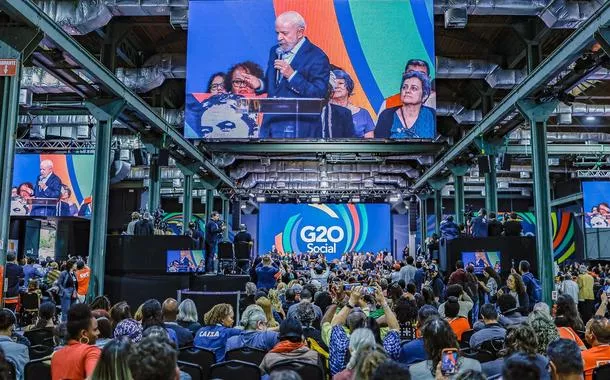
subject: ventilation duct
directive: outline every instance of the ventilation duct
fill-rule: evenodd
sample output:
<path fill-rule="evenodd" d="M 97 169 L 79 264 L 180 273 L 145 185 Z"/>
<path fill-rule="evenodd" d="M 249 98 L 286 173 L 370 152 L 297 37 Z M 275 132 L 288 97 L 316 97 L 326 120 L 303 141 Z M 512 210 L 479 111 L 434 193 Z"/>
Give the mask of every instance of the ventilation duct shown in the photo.
<path fill-rule="evenodd" d="M 317 180 L 320 170 L 319 162 L 315 161 L 299 161 L 295 162 L 277 161 L 270 162 L 269 166 L 264 167 L 257 162 L 251 162 L 247 161 L 230 170 L 230 176 L 234 179 L 241 179 L 251 173 L 266 174 L 270 175 L 280 173 L 313 174 Z M 371 177 L 378 173 L 385 174 L 393 174 L 406 175 L 411 178 L 417 178 L 419 175 L 419 171 L 408 165 L 390 164 L 374 165 L 376 164 L 326 164 L 326 175 L 339 174 L 359 173 L 366 174 Z"/>
<path fill-rule="evenodd" d="M 144 93 L 161 86 L 166 79 L 182 79 L 186 78 L 186 74 L 185 55 L 181 54 L 160 54 L 152 57 L 144 63 L 143 67 L 134 69 L 124 68 L 117 69 L 116 75 L 125 85 L 139 93 Z"/>
<path fill-rule="evenodd" d="M 463 60 L 444 57 L 437 57 L 436 63 L 437 67 L 436 72 L 436 78 L 443 79 L 484 79 L 492 72 L 499 67 L 497 64 L 482 60 Z"/>
<path fill-rule="evenodd" d="M 251 173 L 242 180 L 239 184 L 242 188 L 250 189 L 260 184 L 270 183 L 275 184 L 281 182 L 290 184 L 289 188 L 294 189 L 297 184 L 315 184 L 316 188 L 320 188 L 320 180 L 317 173 Z M 351 173 L 339 173 L 335 174 L 329 174 L 326 180 L 331 188 L 340 184 L 346 184 L 349 189 L 356 185 L 361 185 L 364 189 L 364 180 L 370 178 L 369 174 Z M 407 182 L 404 178 L 397 176 L 379 175 L 372 178 L 374 184 L 389 185 L 393 185 L 393 188 L 407 188 Z"/>
<path fill-rule="evenodd" d="M 469 0 L 434 0 L 434 14 L 444 14 L 448 8 L 466 8 L 468 15 L 504 15 L 527 16 L 538 16 L 550 28 L 576 28 L 589 18 L 602 4 L 603 0 L 576 1 L 562 0 L 479 0 L 475 1 Z"/>
<path fill-rule="evenodd" d="M 318 182 L 313 183 L 300 183 L 292 184 L 290 187 L 291 190 L 319 190 L 323 192 L 326 191 L 328 195 L 332 191 L 367 191 L 368 189 L 364 188 L 363 184 L 354 183 L 349 185 L 349 188 L 342 183 L 332 183 L 327 187 L 322 190 Z M 258 184 L 252 188 L 253 191 L 278 190 L 278 189 L 275 183 L 269 182 L 271 183 L 264 183 Z M 396 187 L 391 185 L 377 185 L 375 190 L 396 190 Z"/>
<path fill-rule="evenodd" d="M 67 86 L 45 70 L 45 69 L 37 67 L 24 67 L 22 72 L 21 87 L 22 88 L 28 89 L 37 94 L 44 93 L 59 93 L 74 92 L 71 88 Z"/>

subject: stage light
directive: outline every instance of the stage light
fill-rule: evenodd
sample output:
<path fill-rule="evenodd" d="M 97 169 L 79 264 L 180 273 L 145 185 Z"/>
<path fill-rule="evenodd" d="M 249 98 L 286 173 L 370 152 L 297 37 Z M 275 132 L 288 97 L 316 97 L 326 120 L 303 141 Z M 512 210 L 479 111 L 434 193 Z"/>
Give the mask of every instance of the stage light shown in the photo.
<path fill-rule="evenodd" d="M 390 195 L 389 197 L 389 201 L 392 202 L 396 202 L 400 201 L 400 195 Z"/>
<path fill-rule="evenodd" d="M 360 198 L 358 197 L 352 197 L 351 200 L 352 203 L 358 203 L 360 202 Z"/>
<path fill-rule="evenodd" d="M 263 196 L 257 196 L 256 199 L 257 202 L 265 202 L 266 200 L 267 199 Z"/>
<path fill-rule="evenodd" d="M 596 119 L 596 117 L 594 116 L 587 116 L 585 119 L 588 121 L 595 121 Z"/>
<path fill-rule="evenodd" d="M 320 197 L 311 197 L 310 201 L 313 203 L 319 203 L 320 201 Z"/>
<path fill-rule="evenodd" d="M 241 203 L 241 209 L 246 209 L 247 207 L 248 206 L 244 203 Z"/>

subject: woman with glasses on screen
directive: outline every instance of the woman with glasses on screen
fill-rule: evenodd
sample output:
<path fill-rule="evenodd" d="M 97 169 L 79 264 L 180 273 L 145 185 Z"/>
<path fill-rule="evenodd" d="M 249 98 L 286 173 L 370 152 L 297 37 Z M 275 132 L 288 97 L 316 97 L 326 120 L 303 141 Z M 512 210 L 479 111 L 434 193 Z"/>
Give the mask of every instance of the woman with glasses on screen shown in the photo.
<path fill-rule="evenodd" d="M 435 136 L 435 111 L 431 108 L 424 105 L 430 94 L 431 90 L 431 86 L 430 79 L 424 73 L 414 71 L 403 74 L 400 94 L 402 105 L 384 110 L 380 115 L 374 133 L 375 138 L 410 139 L 433 139 Z"/>
<path fill-rule="evenodd" d="M 246 61 L 235 64 L 231 67 L 226 77 L 225 87 L 229 89 L 231 93 L 247 97 L 256 97 L 256 90 L 252 87 L 251 87 L 247 81 L 243 80 L 243 74 L 249 74 L 259 78 L 264 77 L 263 69 L 257 64 L 251 61 Z"/>

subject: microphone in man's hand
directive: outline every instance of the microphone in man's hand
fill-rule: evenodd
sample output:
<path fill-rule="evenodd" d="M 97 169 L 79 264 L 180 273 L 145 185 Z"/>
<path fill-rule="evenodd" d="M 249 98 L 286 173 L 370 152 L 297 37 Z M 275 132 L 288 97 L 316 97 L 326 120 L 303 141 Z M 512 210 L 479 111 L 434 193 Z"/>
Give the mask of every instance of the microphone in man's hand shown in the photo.
<path fill-rule="evenodd" d="M 284 53 L 281 47 L 277 47 L 275 51 L 277 59 L 283 59 L 283 55 Z M 279 69 L 276 69 L 276 84 L 278 84 L 280 80 L 281 76 L 281 73 Z"/>

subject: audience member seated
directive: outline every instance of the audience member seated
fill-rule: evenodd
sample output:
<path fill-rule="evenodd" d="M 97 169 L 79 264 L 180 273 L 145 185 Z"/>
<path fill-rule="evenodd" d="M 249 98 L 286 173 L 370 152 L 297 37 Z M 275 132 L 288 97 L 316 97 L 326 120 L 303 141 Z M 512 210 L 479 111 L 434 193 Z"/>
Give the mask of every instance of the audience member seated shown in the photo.
<path fill-rule="evenodd" d="M 42 303 L 39 308 L 38 316 L 33 324 L 26 327 L 23 331 L 30 331 L 36 329 L 44 329 L 54 331 L 56 327 L 55 321 L 56 305 L 52 302 L 47 301 Z"/>
<path fill-rule="evenodd" d="M 548 364 L 548 360 L 543 356 L 536 353 L 538 344 L 535 331 L 528 324 L 521 324 L 508 327 L 507 331 L 504 349 L 499 352 L 499 359 L 481 364 L 484 373 L 489 377 L 496 376 L 501 374 L 505 358 L 517 353 L 523 354 L 531 358 L 539 369 L 540 376 L 539 379 L 546 380 L 550 379 L 546 368 Z"/>
<path fill-rule="evenodd" d="M 96 346 L 102 348 L 111 340 L 113 336 L 111 324 L 109 320 L 105 317 L 96 318 L 98 325 L 99 334 L 96 340 Z"/>
<path fill-rule="evenodd" d="M 558 298 L 555 304 L 555 319 L 554 321 L 558 332 L 561 338 L 574 340 L 582 349 L 586 348 L 584 343 L 577 333 L 577 331 L 584 331 L 585 326 L 578 312 L 574 299 L 569 294 L 561 294 Z M 602 297 L 606 296 L 606 294 L 602 292 Z"/>
<path fill-rule="evenodd" d="M 516 302 L 516 306 L 519 312 L 523 315 L 527 315 L 529 311 L 529 297 L 524 283 L 522 278 L 519 274 L 515 273 L 511 273 L 508 277 L 506 281 L 506 286 L 502 289 L 498 290 L 498 296 L 505 294 L 509 294 L 515 298 Z"/>
<path fill-rule="evenodd" d="M 364 328 L 358 328 L 350 335 L 349 348 L 350 359 L 344 370 L 333 376 L 333 380 L 346 380 L 368 378 L 371 376 L 370 365 L 374 363 L 375 367 L 385 360 L 386 357 L 381 348 L 377 348 L 374 334 L 370 329 Z M 357 373 L 356 368 L 363 368 L 363 363 L 365 367 L 369 367 L 367 376 L 361 373 Z"/>
<path fill-rule="evenodd" d="M 286 360 L 291 361 L 298 361 L 318 365 L 320 361 L 318 353 L 307 346 L 303 338 L 303 331 L 300 322 L 294 318 L 288 318 L 280 324 L 279 341 L 265 356 L 260 365 L 261 370 L 265 373 L 269 373 L 271 368 L 275 365 Z"/>
<path fill-rule="evenodd" d="M 166 327 L 163 322 L 162 312 L 162 308 L 160 302 L 155 299 L 149 299 L 142 304 L 141 312 L 142 316 L 142 327 L 143 331 L 153 326 L 158 326 L 164 328 L 172 341 L 178 346 L 178 340 L 175 331 Z"/>
<path fill-rule="evenodd" d="M 98 361 L 92 376 L 92 380 L 120 380 L 133 379 L 129 368 L 128 361 L 131 353 L 132 345 L 131 341 L 127 337 L 110 341 L 102 350 Z"/>
<path fill-rule="evenodd" d="M 388 359 L 378 365 L 370 379 L 373 380 L 410 380 L 410 376 L 409 372 L 408 367 L 393 360 Z"/>
<path fill-rule="evenodd" d="M 323 342 L 321 331 L 312 325 L 316 319 L 316 314 L 314 310 L 314 304 L 309 303 L 298 303 L 294 316 L 301 324 L 303 328 L 303 334 L 305 339 L 313 339 L 316 343 L 322 347 L 322 349 L 328 352 L 328 346 Z"/>
<path fill-rule="evenodd" d="M 406 365 L 410 365 L 414 363 L 423 361 L 429 358 L 424 347 L 424 341 L 421 335 L 421 330 L 428 319 L 434 317 L 441 317 L 437 309 L 429 305 L 425 305 L 418 310 L 417 325 L 417 330 L 420 337 L 404 345 L 401 349 L 399 360 L 402 363 Z"/>
<path fill-rule="evenodd" d="M 178 340 L 178 347 L 185 347 L 191 345 L 193 341 L 193 335 L 190 330 L 179 325 L 176 321 L 178 313 L 178 302 L 172 298 L 168 298 L 163 302 L 162 307 L 162 315 L 165 327 L 174 331 Z"/>
<path fill-rule="evenodd" d="M 498 296 L 497 305 L 500 311 L 499 323 L 505 327 L 516 325 L 526 322 L 527 317 L 521 315 L 517 308 L 517 303 L 515 298 L 509 294 L 502 294 Z"/>
<path fill-rule="evenodd" d="M 267 318 L 261 307 L 257 305 L 249 305 L 241 316 L 240 324 L 244 329 L 240 335 L 233 336 L 227 339 L 225 351 L 246 347 L 264 351 L 268 351 L 274 347 L 278 341 L 278 336 L 277 332 L 271 331 L 267 331 Z"/>
<path fill-rule="evenodd" d="M 399 297 L 394 304 L 394 309 L 399 325 L 401 342 L 416 340 L 416 330 L 418 315 L 418 308 L 414 300 L 409 300 L 404 297 Z"/>
<path fill-rule="evenodd" d="M 115 328 L 116 328 L 117 324 L 123 320 L 132 318 L 130 306 L 125 301 L 121 301 L 112 306 L 109 312 L 113 332 Z"/>
<path fill-rule="evenodd" d="M 238 329 L 233 327 L 234 323 L 234 313 L 231 304 L 216 304 L 211 310 L 204 315 L 204 326 L 196 334 L 194 341 L 194 346 L 200 348 L 209 350 L 215 353 L 217 363 L 224 360 L 227 341 L 230 337 L 241 335 L 244 330 Z"/>
<path fill-rule="evenodd" d="M 61 379 L 82 380 L 90 378 L 95 368 L 100 355 L 101 350 L 95 345 L 99 332 L 97 325 L 97 321 L 92 315 L 89 305 L 85 304 L 73 304 L 68 311 L 67 322 L 67 327 L 68 341 L 65 347 L 55 352 L 51 359 L 51 371 L 53 379 Z"/>
<path fill-rule="evenodd" d="M 267 328 L 275 331 L 279 331 L 279 324 L 275 318 L 273 308 L 270 299 L 265 296 L 257 298 L 255 304 L 261 307 L 264 312 L 267 319 Z"/>
<path fill-rule="evenodd" d="M 178 308 L 178 314 L 176 320 L 177 324 L 184 328 L 188 329 L 193 336 L 201 327 L 198 317 L 198 312 L 195 304 L 193 300 L 186 298 L 180 304 Z"/>
<path fill-rule="evenodd" d="M 285 294 L 285 299 L 283 303 L 282 304 L 282 308 L 285 314 L 287 314 L 289 309 L 292 305 L 297 304 L 300 300 L 300 289 L 297 293 L 297 287 L 292 287 L 294 288 L 290 288 L 286 289 Z"/>
<path fill-rule="evenodd" d="M 90 303 L 90 307 L 93 313 L 94 312 L 101 311 L 105 311 L 105 316 L 109 318 L 109 314 L 111 307 L 111 303 L 109 299 L 105 296 L 98 296 Z"/>
<path fill-rule="evenodd" d="M 537 338 L 537 354 L 546 355 L 546 351 L 550 343 L 560 338 L 553 319 L 549 313 L 548 305 L 544 303 L 536 303 L 531 313 L 529 314 L 527 323 L 532 327 L 536 334 Z"/>
<path fill-rule="evenodd" d="M 575 341 L 561 338 L 554 341 L 548 345 L 547 354 L 549 361 L 549 369 L 551 376 L 551 380 L 582 380 L 584 370 L 583 361 L 581 355 L 581 349 Z"/>
<path fill-rule="evenodd" d="M 441 354 L 444 348 L 454 348 L 459 351 L 459 345 L 455 334 L 446 320 L 435 317 L 431 317 L 425 323 L 422 328 L 422 332 L 425 350 L 429 359 L 412 365 L 409 369 L 411 377 L 417 379 L 435 379 L 435 370 L 441 360 Z M 457 364 L 458 370 L 458 374 L 471 369 L 481 371 L 481 364 L 476 360 L 459 356 Z"/>
<path fill-rule="evenodd" d="M 450 297 L 454 297 L 458 299 L 459 307 L 458 316 L 468 318 L 468 314 L 472 309 L 474 304 L 473 301 L 466 293 L 463 289 L 462 285 L 455 284 L 447 287 L 446 290 L 446 295 L 447 299 Z M 440 304 L 438 309 L 439 313 L 442 317 L 446 317 L 445 312 L 445 308 L 446 302 Z"/>
<path fill-rule="evenodd" d="M 599 366 L 610 362 L 610 321 L 605 317 L 596 316 L 587 322 L 585 333 L 585 337 L 591 348 L 586 350 L 582 351 L 582 358 L 584 362 L 584 370 L 585 380 L 592 380 L 592 373 L 595 368 Z"/>
<path fill-rule="evenodd" d="M 460 308 L 457 297 L 450 296 L 445 303 L 445 318 L 448 322 L 455 334 L 459 342 L 461 339 L 463 332 L 471 329 L 470 324 L 468 318 L 459 316 L 458 315 Z"/>
<path fill-rule="evenodd" d="M 372 318 L 369 319 L 367 315 L 363 310 L 369 308 L 362 294 L 364 287 L 357 287 L 352 289 L 348 303 L 332 318 L 331 325 L 331 331 L 328 345 L 330 357 L 330 371 L 332 376 L 345 368 L 345 358 L 349 343 L 349 336 L 343 326 L 346 325 L 349 332 L 355 331 L 355 329 L 369 326 L 374 328 L 374 334 L 378 329 L 376 321 Z M 400 353 L 400 344 L 399 327 L 398 322 L 394 313 L 390 308 L 382 292 L 381 288 L 378 285 L 375 289 L 375 303 L 382 306 L 386 322 L 388 326 L 388 330 L 383 338 L 379 332 L 375 339 L 379 339 L 378 343 L 382 344 L 388 356 L 396 360 Z"/>
<path fill-rule="evenodd" d="M 312 293 L 307 289 L 303 289 L 300 294 L 300 302 L 292 305 L 288 310 L 287 314 L 287 318 L 294 318 L 296 313 L 297 306 L 303 303 L 311 303 L 316 315 L 316 319 L 318 323 L 321 321 L 323 314 L 321 309 L 316 305 L 312 303 L 313 297 Z"/>
<path fill-rule="evenodd" d="M 133 343 L 139 342 L 142 338 L 143 331 L 140 323 L 133 319 L 125 319 L 119 322 L 114 330 L 113 335 L 114 339 L 120 339 L 126 337 Z"/>
<path fill-rule="evenodd" d="M 27 346 L 13 341 L 11 337 L 16 323 L 16 318 L 12 311 L 8 309 L 2 309 L 0 312 L 0 348 L 3 350 L 5 359 L 11 362 L 15 366 L 17 379 L 22 380 L 23 378 L 23 372 L 25 365 L 29 360 L 29 354 Z"/>
<path fill-rule="evenodd" d="M 253 304 L 255 304 L 256 301 L 255 296 L 257 292 L 257 287 L 255 283 L 251 282 L 247 282 L 245 286 L 245 291 L 246 295 L 242 297 L 240 297 L 240 314 L 249 306 Z"/>
<path fill-rule="evenodd" d="M 498 339 L 504 339 L 506 335 L 506 329 L 498 323 L 498 314 L 496 308 L 493 304 L 486 304 L 481 307 L 480 313 L 482 318 L 482 323 L 478 321 L 475 325 L 476 332 L 471 336 L 469 343 L 469 348 L 478 349 L 483 342 Z"/>
<path fill-rule="evenodd" d="M 537 380 L 544 377 L 543 370 L 541 370 L 532 356 L 522 353 L 515 353 L 506 359 L 502 368 L 502 380 Z"/>
<path fill-rule="evenodd" d="M 180 377 L 180 372 L 177 365 L 177 352 L 168 339 L 165 339 L 161 336 L 152 335 L 143 338 L 141 342 L 135 345 L 128 360 L 129 366 L 133 380 L 178 380 Z"/>

